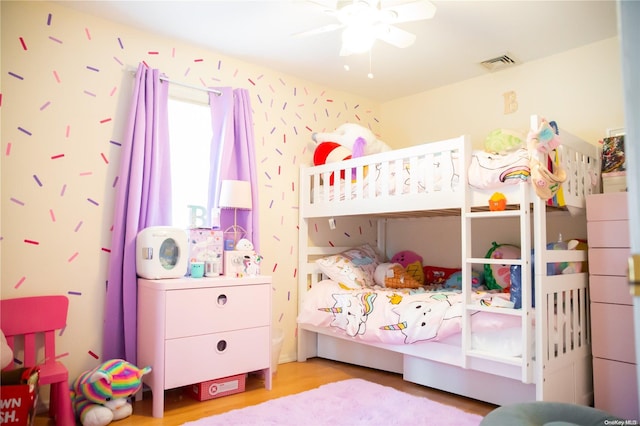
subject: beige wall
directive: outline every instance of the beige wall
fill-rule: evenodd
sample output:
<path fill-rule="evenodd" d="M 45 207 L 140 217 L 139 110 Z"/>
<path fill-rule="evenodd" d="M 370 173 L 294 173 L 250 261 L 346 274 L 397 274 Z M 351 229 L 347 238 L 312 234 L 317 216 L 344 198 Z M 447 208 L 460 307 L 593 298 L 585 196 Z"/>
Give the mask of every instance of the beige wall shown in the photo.
<path fill-rule="evenodd" d="M 243 87 L 250 91 L 254 117 L 260 208 L 262 271 L 273 276 L 273 322 L 286 331 L 281 360 L 294 360 L 297 305 L 297 235 L 298 165 L 311 162 L 311 131 L 330 131 L 345 121 L 357 122 L 379 133 L 378 106 L 366 99 L 340 92 L 212 52 L 73 11 L 55 2 L 2 2 L 2 78 L 2 140 L 2 247 L 1 294 L 3 298 L 56 293 L 68 294 L 71 302 L 68 326 L 58 340 L 62 360 L 70 367 L 72 377 L 97 363 L 91 353 L 101 356 L 101 331 L 110 242 L 114 193 L 113 183 L 118 170 L 119 154 L 133 77 L 128 70 L 143 61 L 176 80 L 193 85 Z"/>
<path fill-rule="evenodd" d="M 71 300 L 69 323 L 59 340 L 59 351 L 74 376 L 97 363 L 92 354 L 101 355 L 101 330 L 114 192 L 112 185 L 117 173 L 119 149 L 115 142 L 121 142 L 132 79 L 126 70 L 144 61 L 176 80 L 195 85 L 243 87 L 249 89 L 254 113 L 261 215 L 261 253 L 264 257 L 263 272 L 273 275 L 273 321 L 286 332 L 281 361 L 295 360 L 298 166 L 310 162 L 310 132 L 332 129 L 344 122 L 357 122 L 371 129 L 390 145 L 398 147 L 469 133 L 477 145 L 494 127 L 527 128 L 529 113 L 543 113 L 571 132 L 596 143 L 608 127 L 622 127 L 622 99 L 617 39 L 603 41 L 550 58 L 380 105 L 373 102 L 225 56 L 70 10 L 55 2 L 0 2 L 2 21 L 1 77 L 2 163 L 1 296 L 5 298 L 50 293 L 68 294 Z M 341 228 L 351 221 L 338 221 L 338 229 L 314 236 L 323 242 L 339 240 L 341 246 L 369 239 L 371 223 L 364 224 L 361 232 Z M 519 107 L 515 114 L 503 115 L 503 93 L 515 90 Z"/>
<path fill-rule="evenodd" d="M 382 137 L 396 147 L 413 145 L 467 134 L 471 136 L 475 148 L 482 148 L 485 137 L 492 129 L 505 128 L 527 132 L 530 114 L 539 114 L 557 122 L 560 127 L 595 144 L 604 136 L 606 129 L 623 127 L 623 98 L 618 38 L 612 38 L 540 60 L 422 93 L 388 102 L 381 106 L 383 129 Z M 504 93 L 515 91 L 517 103 L 517 112 L 504 115 Z"/>

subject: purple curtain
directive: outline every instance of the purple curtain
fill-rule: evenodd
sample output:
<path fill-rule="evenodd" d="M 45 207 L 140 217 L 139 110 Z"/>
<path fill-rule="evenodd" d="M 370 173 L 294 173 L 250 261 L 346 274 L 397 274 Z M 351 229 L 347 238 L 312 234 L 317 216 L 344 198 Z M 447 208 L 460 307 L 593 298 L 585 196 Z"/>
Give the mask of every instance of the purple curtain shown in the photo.
<path fill-rule="evenodd" d="M 137 285 L 135 246 L 137 233 L 146 227 L 171 224 L 171 194 L 169 189 L 171 185 L 168 122 L 168 84 L 161 82 L 159 70 L 152 70 L 140 63 L 137 70 L 128 123 L 122 147 L 119 172 L 117 180 L 115 210 L 108 275 L 103 334 L 103 360 L 122 358 L 132 363 L 137 364 Z"/>
<path fill-rule="evenodd" d="M 213 138 L 211 148 L 211 193 L 216 194 L 210 201 L 209 211 L 218 204 L 218 196 L 222 180 L 228 179 L 249 181 L 252 189 L 252 207 L 251 211 L 243 210 L 237 210 L 237 223 L 247 231 L 247 236 L 252 242 L 256 251 L 259 252 L 259 212 L 256 163 L 255 156 L 254 126 L 249 92 L 245 89 L 218 88 L 222 93 L 221 97 L 211 92 L 210 99 L 213 133 Z M 220 225 L 223 230 L 234 224 L 234 210 L 222 210 L 220 220 Z"/>

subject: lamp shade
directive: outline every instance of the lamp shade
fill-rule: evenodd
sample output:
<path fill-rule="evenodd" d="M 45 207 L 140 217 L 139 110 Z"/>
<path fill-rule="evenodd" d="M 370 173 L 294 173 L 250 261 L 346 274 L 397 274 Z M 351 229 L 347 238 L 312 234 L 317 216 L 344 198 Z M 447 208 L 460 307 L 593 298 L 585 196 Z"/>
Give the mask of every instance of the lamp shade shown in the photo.
<path fill-rule="evenodd" d="M 221 184 L 221 188 L 218 206 L 221 208 L 240 209 L 250 210 L 252 207 L 251 187 L 250 182 L 237 180 L 223 180 Z"/>

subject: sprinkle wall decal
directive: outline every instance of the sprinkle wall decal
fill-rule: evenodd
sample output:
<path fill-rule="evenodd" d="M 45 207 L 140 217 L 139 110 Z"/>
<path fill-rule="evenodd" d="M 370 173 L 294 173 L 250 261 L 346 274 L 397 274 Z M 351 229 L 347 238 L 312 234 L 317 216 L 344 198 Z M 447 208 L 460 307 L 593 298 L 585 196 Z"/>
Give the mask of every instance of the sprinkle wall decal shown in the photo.
<path fill-rule="evenodd" d="M 26 279 L 25 275 L 24 277 L 23 275 L 16 283 L 14 286 L 15 289 L 17 289 L 23 284 Z"/>
<path fill-rule="evenodd" d="M 119 109 L 128 107 L 129 81 L 123 78 L 141 63 L 148 68 L 157 68 L 167 75 L 193 86 L 243 88 L 249 92 L 253 117 L 258 181 L 260 192 L 260 212 L 264 235 L 260 249 L 263 253 L 278 253 L 263 260 L 263 270 L 273 276 L 274 300 L 273 315 L 290 336 L 295 328 L 295 298 L 298 274 L 296 250 L 298 242 L 298 166 L 311 163 L 311 135 L 315 129 L 334 129 L 348 117 L 374 129 L 378 122 L 367 102 L 270 70 L 175 41 L 162 41 L 137 29 L 98 21 L 88 15 L 82 20 L 55 4 L 34 3 L 25 16 L 25 24 L 8 30 L 7 39 L 12 40 L 5 92 L 30 90 L 37 85 L 38 96 L 22 99 L 20 105 L 11 104 L 16 121 L 8 123 L 3 172 L 10 170 L 15 181 L 10 198 L 5 195 L 3 207 L 20 217 L 15 227 L 3 236 L 2 244 L 7 246 L 9 240 L 28 253 L 44 270 L 89 271 L 69 294 L 93 301 L 101 299 L 106 279 L 103 275 L 109 261 L 116 189 L 119 185 L 120 149 L 125 143 L 126 112 Z M 8 268 L 7 288 L 12 291 L 46 292 L 38 271 L 26 271 L 19 264 Z M 90 341 L 102 324 L 100 319 L 89 319 L 71 309 L 69 323 L 78 325 L 68 329 L 62 343 Z M 368 230 L 366 226 L 350 229 L 342 223 L 331 233 L 323 222 L 320 227 L 314 223 L 310 228 L 320 242 L 332 238 L 330 245 L 344 245 L 343 240 Z M 102 348 L 73 345 L 68 352 L 72 368 L 87 353 L 97 360 Z M 53 275 L 54 285 L 66 286 L 68 281 L 64 277 Z M 12 9 L 24 13 L 28 5 L 16 4 Z M 278 214 L 265 216 L 265 208 Z M 7 19 L 18 18 L 14 11 Z M 26 218 L 39 218 L 38 224 Z M 59 25 L 53 26 L 53 15 Z"/>

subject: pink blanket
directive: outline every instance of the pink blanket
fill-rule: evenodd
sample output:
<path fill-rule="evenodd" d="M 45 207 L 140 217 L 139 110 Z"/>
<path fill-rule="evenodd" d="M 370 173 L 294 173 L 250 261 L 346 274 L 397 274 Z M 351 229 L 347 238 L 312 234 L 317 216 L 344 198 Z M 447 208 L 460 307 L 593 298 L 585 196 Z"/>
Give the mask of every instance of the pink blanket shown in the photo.
<path fill-rule="evenodd" d="M 457 291 L 424 292 L 414 293 L 403 290 L 373 290 L 369 289 L 355 290 L 346 290 L 334 281 L 324 280 L 314 286 L 304 297 L 303 308 L 298 316 L 298 323 L 332 328 L 337 333 L 342 333 L 361 341 L 395 344 L 409 344 L 421 341 L 437 341 L 460 332 L 464 305 L 462 293 Z M 473 332 L 520 326 L 519 317 L 483 312 L 475 312 L 472 317 L 472 328 Z M 491 304 L 494 297 L 502 297 L 499 293 L 473 293 L 473 304 L 480 306 Z"/>

